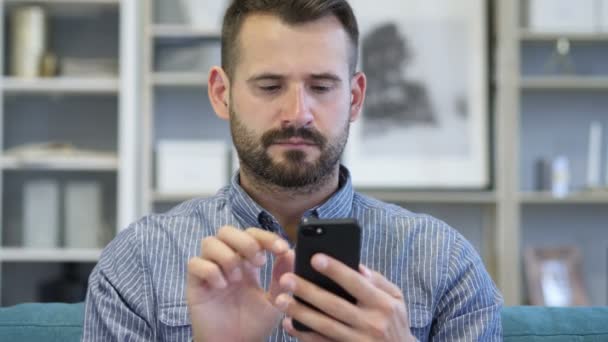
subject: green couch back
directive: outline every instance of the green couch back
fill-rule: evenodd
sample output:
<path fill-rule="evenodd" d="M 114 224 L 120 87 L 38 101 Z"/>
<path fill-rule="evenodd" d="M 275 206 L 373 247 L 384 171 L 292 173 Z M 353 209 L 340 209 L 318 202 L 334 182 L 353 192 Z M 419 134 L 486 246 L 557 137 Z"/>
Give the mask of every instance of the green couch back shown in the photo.
<path fill-rule="evenodd" d="M 25 342 L 34 341 L 64 342 L 75 341 L 80 341 L 82 333 L 82 329 L 84 313 L 84 303 L 75 304 L 53 303 L 28 303 L 9 307 L 0 308 L 0 341 L 21 341 Z"/>
<path fill-rule="evenodd" d="M 601 342 L 608 341 L 608 307 L 576 308 L 554 308 L 521 306 L 504 308 L 502 316 L 504 337 L 504 342 L 543 342 L 547 341 L 564 342 Z M 31 303 L 8 307 L 0 308 L 0 341 L 37 341 L 62 342 L 79 341 L 81 337 L 84 312 L 84 303 L 73 304 L 51 303 L 47 304 Z"/>
<path fill-rule="evenodd" d="M 502 313 L 504 342 L 538 342 L 542 341 L 565 342 L 608 342 L 608 307 L 586 307 L 558 308 L 521 306 L 519 307 L 505 307 Z"/>

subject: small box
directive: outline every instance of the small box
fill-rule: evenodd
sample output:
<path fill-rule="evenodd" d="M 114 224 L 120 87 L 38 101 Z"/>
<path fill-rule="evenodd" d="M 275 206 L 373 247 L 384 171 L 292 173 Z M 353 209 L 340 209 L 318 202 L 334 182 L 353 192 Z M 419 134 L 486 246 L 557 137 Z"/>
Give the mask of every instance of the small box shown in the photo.
<path fill-rule="evenodd" d="M 23 206 L 23 246 L 27 248 L 55 248 L 59 246 L 59 213 L 60 207 L 59 203 L 60 199 L 59 186 L 57 182 L 52 180 L 35 180 L 24 183 Z"/>
<path fill-rule="evenodd" d="M 595 32 L 597 28 L 596 12 L 598 4 L 596 0 L 579 0 L 575 1 L 569 0 L 529 0 L 529 8 L 528 25 L 530 30 L 534 32 L 562 32 L 585 33 Z"/>
<path fill-rule="evenodd" d="M 604 32 L 608 32 L 608 0 L 597 0 L 600 2 L 599 9 L 598 14 L 599 12 L 599 27 L 600 31 Z"/>
<path fill-rule="evenodd" d="M 92 181 L 69 181 L 65 187 L 64 207 L 65 213 L 65 247 L 72 248 L 97 248 L 102 247 L 101 239 L 102 231 L 102 191 L 101 186 L 98 182 Z"/>
<path fill-rule="evenodd" d="M 228 166 L 228 154 L 227 145 L 222 141 L 193 141 L 163 140 L 158 142 L 156 175 L 157 179 L 157 191 L 163 194 L 209 194 L 214 193 L 222 187 L 227 184 Z"/>

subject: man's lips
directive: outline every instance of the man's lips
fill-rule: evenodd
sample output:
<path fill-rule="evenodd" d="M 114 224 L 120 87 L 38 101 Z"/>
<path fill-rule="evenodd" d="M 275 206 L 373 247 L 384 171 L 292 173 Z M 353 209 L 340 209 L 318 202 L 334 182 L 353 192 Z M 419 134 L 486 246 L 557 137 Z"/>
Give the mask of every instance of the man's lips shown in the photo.
<path fill-rule="evenodd" d="M 317 144 L 311 141 L 305 139 L 299 138 L 292 138 L 285 140 L 280 140 L 273 143 L 277 145 L 296 146 L 316 146 Z"/>

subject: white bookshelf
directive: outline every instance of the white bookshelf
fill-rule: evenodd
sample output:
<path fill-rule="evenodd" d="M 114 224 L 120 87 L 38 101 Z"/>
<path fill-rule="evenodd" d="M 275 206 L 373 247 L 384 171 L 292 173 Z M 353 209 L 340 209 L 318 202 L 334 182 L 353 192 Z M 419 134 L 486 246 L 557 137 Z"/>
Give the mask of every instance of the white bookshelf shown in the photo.
<path fill-rule="evenodd" d="M 137 204 L 139 187 L 137 179 L 139 168 L 137 163 L 138 147 L 137 123 L 140 110 L 140 46 L 142 31 L 138 23 L 140 11 L 139 1 L 103 0 L 43 0 L 31 1 L 5 0 L 0 3 L 0 29 L 1 49 L 10 48 L 5 42 L 11 26 L 4 24 L 11 9 L 22 4 L 42 4 L 57 27 L 51 26 L 50 35 L 75 35 L 78 39 L 65 39 L 74 44 L 91 44 L 87 47 L 106 54 L 99 58 L 117 58 L 120 69 L 117 76 L 62 76 L 28 79 L 9 76 L 6 67 L 0 79 L 0 151 L 26 144 L 43 143 L 50 137 L 69 143 L 74 139 L 81 142 L 92 141 L 105 141 L 106 146 L 103 153 L 63 155 L 39 154 L 18 157 L 8 153 L 0 154 L 0 203 L 0 217 L 2 221 L 0 239 L 0 298 L 2 294 L 3 277 L 12 278 L 13 274 L 5 274 L 2 266 L 7 263 L 23 263 L 25 267 L 34 263 L 95 263 L 99 258 L 102 248 L 67 249 L 60 246 L 46 249 L 24 248 L 22 243 L 3 241 L 4 236 L 17 236 L 22 228 L 12 212 L 10 220 L 4 207 L 11 199 L 5 195 L 9 188 L 15 190 L 19 185 L 5 183 L 7 178 L 17 180 L 44 178 L 62 182 L 73 179 L 98 181 L 102 185 L 104 202 L 103 216 L 113 236 L 140 215 Z M 68 45 L 61 47 L 68 52 L 55 51 L 59 57 L 89 58 L 91 54 L 80 54 L 77 47 Z M 18 143 L 9 141 L 16 136 L 7 131 L 16 123 L 25 133 L 18 136 Z M 61 120 L 77 118 L 83 129 L 75 128 L 73 122 L 65 122 L 62 129 Z M 3 50 L 0 54 L 0 65 L 8 65 L 3 59 L 11 54 Z M 36 115 L 44 116 L 52 124 L 37 123 Z M 5 267 L 13 272 L 27 272 L 26 268 Z M 98 19 L 101 30 L 90 28 Z M 35 134 L 56 132 L 39 138 Z M 87 24 L 82 31 L 80 25 L 84 20 Z M 68 24 L 79 25 L 70 31 Z M 40 274 L 40 282 L 49 275 Z M 98 149 L 82 146 L 82 150 Z M 17 120 L 32 120 L 22 124 Z M 30 123 L 34 128 L 27 132 Z"/>
<path fill-rule="evenodd" d="M 204 46 L 218 47 L 221 36 L 220 30 L 203 29 L 183 22 L 175 22 L 158 18 L 155 9 L 161 8 L 158 4 L 166 0 L 144 0 L 145 7 L 142 12 L 145 22 L 143 26 L 145 46 L 143 63 L 144 67 L 143 76 L 144 83 L 143 100 L 144 105 L 142 157 L 142 192 L 141 211 L 147 213 L 155 211 L 157 206 L 163 207 L 197 197 L 208 197 L 214 194 L 196 193 L 163 193 L 156 190 L 154 177 L 156 165 L 154 161 L 156 147 L 159 137 L 166 138 L 168 134 L 172 139 L 205 139 L 202 137 L 192 137 L 192 132 L 188 138 L 175 133 L 160 133 L 163 129 L 162 124 L 167 123 L 167 119 L 159 119 L 163 114 L 167 116 L 168 107 L 162 105 L 163 101 L 168 101 L 185 98 L 189 101 L 197 101 L 196 107 L 191 103 L 183 103 L 178 106 L 198 113 L 186 114 L 181 111 L 182 119 L 173 129 L 179 125 L 201 126 L 201 122 L 191 123 L 183 120 L 200 117 L 202 112 L 211 110 L 209 105 L 204 104 L 207 90 L 208 71 L 197 68 L 176 71 L 168 69 L 164 69 L 156 63 L 158 49 L 164 49 L 164 59 L 171 53 L 173 48 L 179 49 L 185 46 L 200 48 Z M 198 101 L 203 102 L 205 108 L 200 108 Z M 185 58 L 192 61 L 191 57 Z"/>
<path fill-rule="evenodd" d="M 589 275 L 588 268 L 605 271 L 605 249 L 596 245 L 605 240 L 602 208 L 608 203 L 608 191 L 576 189 L 563 198 L 554 197 L 549 191 L 532 191 L 536 187 L 532 163 L 539 158 L 549 158 L 561 152 L 571 158 L 573 188 L 581 187 L 580 163 L 584 163 L 588 137 L 584 136 L 589 129 L 580 129 L 591 120 L 603 120 L 603 105 L 593 103 L 608 91 L 608 75 L 606 75 L 604 50 L 608 39 L 608 32 L 594 32 L 582 33 L 565 31 L 541 33 L 530 30 L 521 16 L 526 12 L 527 0 L 498 1 L 495 16 L 500 23 L 497 52 L 498 60 L 498 134 L 504 137 L 497 142 L 500 156 L 498 187 L 504 186 L 498 205 L 503 212 L 497 242 L 501 258 L 498 282 L 509 305 L 524 304 L 525 290 L 523 286 L 523 246 L 541 246 L 574 245 L 580 248 L 584 256 L 583 265 L 584 280 L 591 294 L 600 299 L 605 296 L 605 286 L 590 284 L 607 275 Z M 542 65 L 549 62 L 556 42 L 561 39 L 570 41 L 570 59 L 576 72 L 567 76 L 556 71 L 550 76 Z M 567 141 L 567 148 L 557 141 Z M 591 105 L 578 111 L 586 102 Z M 593 305 L 606 305 L 600 301 Z"/>

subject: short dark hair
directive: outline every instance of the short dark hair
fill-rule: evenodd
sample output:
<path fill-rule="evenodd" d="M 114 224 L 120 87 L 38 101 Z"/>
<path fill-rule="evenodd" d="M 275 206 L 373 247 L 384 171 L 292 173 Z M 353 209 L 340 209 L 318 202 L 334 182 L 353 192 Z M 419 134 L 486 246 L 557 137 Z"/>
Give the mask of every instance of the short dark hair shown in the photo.
<path fill-rule="evenodd" d="M 328 16 L 335 16 L 341 23 L 352 43 L 352 49 L 349 64 L 350 73 L 354 74 L 357 65 L 359 38 L 359 28 L 353 10 L 346 0 L 234 0 L 226 11 L 223 22 L 221 43 L 222 67 L 230 79 L 233 77 L 235 67 L 238 61 L 239 54 L 238 47 L 238 36 L 243 23 L 247 16 L 253 13 L 261 13 L 275 15 L 288 24 L 298 24 L 310 22 Z"/>

